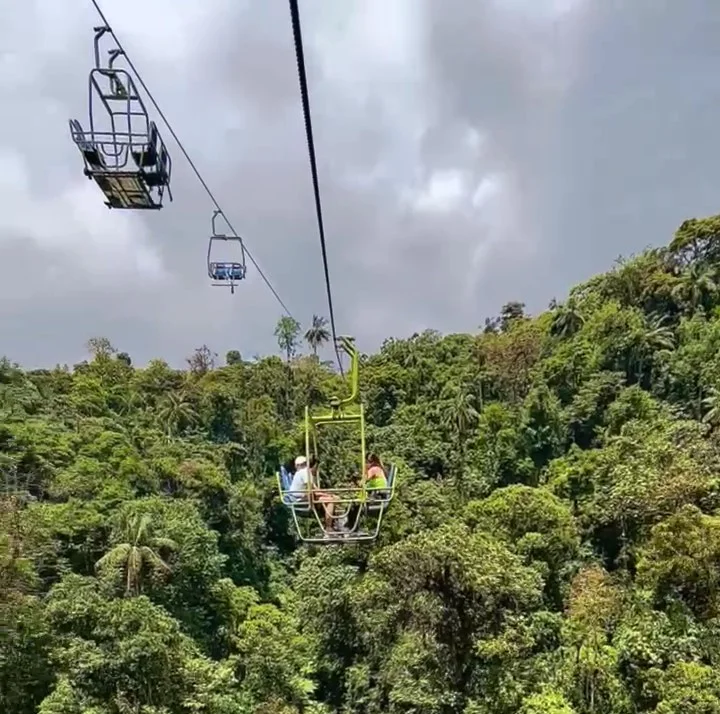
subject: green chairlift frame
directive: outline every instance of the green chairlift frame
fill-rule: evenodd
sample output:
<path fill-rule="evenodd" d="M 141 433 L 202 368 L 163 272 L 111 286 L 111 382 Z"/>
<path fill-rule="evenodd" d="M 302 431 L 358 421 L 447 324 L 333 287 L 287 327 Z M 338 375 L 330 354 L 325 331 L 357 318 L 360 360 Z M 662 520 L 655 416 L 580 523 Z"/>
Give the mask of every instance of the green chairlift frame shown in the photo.
<path fill-rule="evenodd" d="M 287 500 L 291 493 L 283 488 L 280 473 L 277 474 L 278 487 L 282 501 L 291 511 L 298 536 L 303 542 L 323 544 L 369 542 L 377 538 L 385 511 L 394 494 L 396 469 L 393 464 L 389 468 L 387 489 L 353 487 L 321 488 L 320 475 L 318 470 L 316 489 L 335 497 L 337 512 L 333 514 L 333 520 L 345 518 L 353 505 L 360 505 L 355 521 L 346 532 L 327 531 L 322 518 L 317 511 L 322 508 L 322 503 L 313 498 L 312 484 L 308 483 L 307 492 L 301 501 Z M 313 414 L 308 406 L 305 410 L 305 452 L 308 465 L 312 454 L 317 454 L 318 428 L 330 425 L 351 424 L 359 431 L 360 449 L 359 459 L 360 473 L 364 473 L 366 461 L 366 441 L 364 409 L 359 399 L 359 356 L 352 337 L 343 336 L 338 338 L 337 345 L 350 359 L 349 375 L 351 388 L 350 394 L 347 398 L 334 397 L 330 399 L 329 408 Z M 300 522 L 314 519 L 321 531 L 320 535 L 314 536 L 304 533 Z M 368 532 L 357 529 L 361 520 L 369 516 L 377 516 L 374 528 Z"/>

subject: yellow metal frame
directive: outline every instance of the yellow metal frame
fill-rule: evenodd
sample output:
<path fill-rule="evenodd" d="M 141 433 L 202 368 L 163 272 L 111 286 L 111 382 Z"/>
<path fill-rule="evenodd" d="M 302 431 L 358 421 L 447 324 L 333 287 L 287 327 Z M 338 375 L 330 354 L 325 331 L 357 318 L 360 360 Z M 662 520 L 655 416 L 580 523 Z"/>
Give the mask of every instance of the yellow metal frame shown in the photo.
<path fill-rule="evenodd" d="M 286 505 L 291 510 L 298 535 L 303 542 L 312 543 L 339 543 L 373 541 L 377 538 L 384 513 L 394 494 L 396 475 L 387 489 L 372 488 L 352 486 L 348 487 L 320 489 L 337 498 L 336 504 L 346 506 L 343 513 L 335 514 L 333 518 L 341 518 L 347 515 L 352 505 L 368 506 L 368 492 L 378 491 L 389 492 L 387 498 L 370 500 L 370 505 L 380 505 L 377 521 L 372 533 L 357 533 L 361 514 L 368 509 L 361 508 L 355 521 L 347 533 L 328 533 L 325 529 L 324 524 L 317 512 L 316 505 L 321 505 L 313 500 L 313 485 L 308 479 L 306 500 Z M 353 337 L 338 337 L 337 345 L 350 359 L 349 377 L 350 381 L 350 394 L 343 399 L 336 397 L 331 398 L 328 409 L 314 415 L 308 407 L 305 408 L 305 453 L 308 465 L 312 454 L 317 454 L 318 428 L 326 425 L 349 424 L 358 425 L 360 434 L 360 473 L 365 473 L 366 455 L 366 438 L 364 409 L 359 400 L 359 355 L 355 347 Z M 298 515 L 314 517 L 322 532 L 321 537 L 311 537 L 304 535 L 298 520 Z M 284 497 L 288 493 L 283 491 L 279 471 L 277 479 L 280 495 L 284 504 Z"/>

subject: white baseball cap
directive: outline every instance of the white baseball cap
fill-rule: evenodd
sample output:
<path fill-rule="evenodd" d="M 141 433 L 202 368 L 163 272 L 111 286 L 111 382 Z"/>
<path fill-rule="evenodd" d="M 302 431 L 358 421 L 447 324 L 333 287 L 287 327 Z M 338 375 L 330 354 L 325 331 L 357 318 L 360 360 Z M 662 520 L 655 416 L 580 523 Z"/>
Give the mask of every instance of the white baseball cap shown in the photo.
<path fill-rule="evenodd" d="M 303 466 L 307 463 L 306 456 L 304 455 L 300 455 L 295 458 L 295 467 L 298 468 Z"/>

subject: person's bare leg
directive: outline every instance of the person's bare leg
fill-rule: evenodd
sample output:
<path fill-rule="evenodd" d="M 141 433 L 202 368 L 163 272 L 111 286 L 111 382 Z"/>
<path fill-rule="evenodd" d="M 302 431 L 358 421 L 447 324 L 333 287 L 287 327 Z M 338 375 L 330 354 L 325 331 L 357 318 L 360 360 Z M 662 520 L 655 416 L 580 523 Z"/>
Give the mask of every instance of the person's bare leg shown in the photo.
<path fill-rule="evenodd" d="M 334 530 L 344 530 L 340 525 L 339 519 L 336 515 L 338 508 L 342 512 L 342 508 L 339 503 L 341 499 L 334 495 L 330 495 L 328 504 L 328 508 L 330 513 L 330 521 Z"/>
<path fill-rule="evenodd" d="M 325 511 L 325 523 L 326 529 L 330 530 L 333 526 L 334 504 L 332 500 L 328 499 L 323 502 L 323 506 Z"/>
<path fill-rule="evenodd" d="M 323 507 L 325 516 L 324 521 L 326 530 L 332 530 L 334 507 L 334 499 L 332 495 L 317 490 L 314 495 L 316 499 Z"/>

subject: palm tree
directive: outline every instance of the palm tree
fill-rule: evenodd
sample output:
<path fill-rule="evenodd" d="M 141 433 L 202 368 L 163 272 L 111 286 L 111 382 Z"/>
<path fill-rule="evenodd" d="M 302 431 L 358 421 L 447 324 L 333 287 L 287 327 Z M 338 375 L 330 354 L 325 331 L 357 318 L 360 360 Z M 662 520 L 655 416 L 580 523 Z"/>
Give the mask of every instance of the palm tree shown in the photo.
<path fill-rule="evenodd" d="M 274 333 L 277 339 L 280 348 L 285 354 L 288 365 L 291 359 L 295 354 L 297 349 L 297 339 L 301 329 L 300 323 L 288 315 L 283 315 L 279 319 Z"/>
<path fill-rule="evenodd" d="M 685 307 L 685 311 L 691 315 L 710 298 L 714 297 L 718 291 L 717 277 L 712 270 L 693 264 L 680 276 L 680 281 L 673 289 L 672 293 L 674 298 Z"/>
<path fill-rule="evenodd" d="M 701 420 L 705 423 L 709 424 L 713 431 L 720 423 L 720 391 L 716 387 L 712 387 L 709 390 L 709 394 L 702 401 L 703 405 L 709 409 L 703 416 Z"/>
<path fill-rule="evenodd" d="M 668 315 L 656 315 L 651 317 L 650 323 L 644 337 L 645 341 L 650 349 L 655 350 L 665 349 L 672 350 L 675 345 L 675 340 L 673 331 L 671 327 L 665 324 L 668 318 Z"/>
<path fill-rule="evenodd" d="M 170 568 L 156 551 L 163 548 L 173 551 L 178 546 L 170 539 L 153 537 L 150 531 L 151 516 L 147 514 L 134 514 L 123 520 L 122 527 L 124 533 L 123 542 L 119 543 L 96 563 L 96 567 L 99 572 L 122 569 L 125 576 L 125 589 L 126 595 L 137 595 L 140 591 L 144 567 L 154 572 L 170 573 Z"/>
<path fill-rule="evenodd" d="M 330 339 L 330 333 L 326 327 L 327 321 L 324 317 L 313 315 L 311 327 L 307 331 L 304 336 L 304 338 L 313 351 L 313 355 L 317 356 L 317 352 L 319 347 Z"/>
<path fill-rule="evenodd" d="M 449 384 L 441 391 L 441 396 L 444 412 L 441 416 L 443 424 L 454 437 L 457 448 L 458 459 L 456 467 L 456 475 L 454 480 L 459 492 L 463 497 L 467 496 L 466 491 L 467 487 L 466 470 L 466 443 L 473 430 L 477 427 L 480 415 L 475 406 L 476 399 L 474 394 L 466 389 L 455 384 Z"/>
<path fill-rule="evenodd" d="M 193 408 L 185 395 L 172 392 L 167 395 L 161 404 L 157 414 L 159 420 L 163 423 L 168 440 L 172 439 L 178 428 L 184 422 L 189 422 L 193 421 L 195 416 Z"/>
<path fill-rule="evenodd" d="M 127 416 L 133 411 L 143 406 L 143 394 L 132 388 L 129 389 L 122 386 L 118 386 L 111 390 L 111 398 L 114 409 L 120 416 Z"/>
<path fill-rule="evenodd" d="M 552 334 L 557 335 L 563 338 L 570 337 L 580 330 L 584 324 L 585 320 L 578 308 L 577 302 L 574 297 L 570 297 L 565 304 L 557 307 L 552 321 L 551 330 Z"/>
<path fill-rule="evenodd" d="M 639 383 L 645 375 L 645 365 L 650 360 L 651 366 L 649 377 L 652 382 L 656 358 L 665 355 L 675 348 L 675 336 L 671 327 L 665 324 L 668 315 L 655 315 L 650 317 L 650 322 L 639 335 L 635 347 L 636 376 Z"/>
<path fill-rule="evenodd" d="M 475 407 L 475 395 L 454 385 L 444 390 L 446 395 L 450 397 L 448 406 L 444 417 L 445 425 L 452 429 L 456 434 L 461 454 L 464 458 L 464 448 L 467 437 L 477 424 L 479 418 L 479 414 Z"/>

